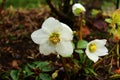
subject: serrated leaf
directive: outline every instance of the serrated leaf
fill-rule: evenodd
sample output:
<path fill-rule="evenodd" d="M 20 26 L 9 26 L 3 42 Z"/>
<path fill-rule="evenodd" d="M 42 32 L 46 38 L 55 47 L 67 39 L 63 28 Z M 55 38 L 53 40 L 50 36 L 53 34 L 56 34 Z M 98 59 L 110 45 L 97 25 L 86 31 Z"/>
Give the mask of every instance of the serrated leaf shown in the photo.
<path fill-rule="evenodd" d="M 10 75 L 12 79 L 13 80 L 19 80 L 19 71 L 17 70 L 12 70 L 10 73 Z"/>
<path fill-rule="evenodd" d="M 86 47 L 88 43 L 88 42 L 84 40 L 79 40 L 77 44 L 77 48 L 81 48 L 82 49 L 86 48 Z"/>

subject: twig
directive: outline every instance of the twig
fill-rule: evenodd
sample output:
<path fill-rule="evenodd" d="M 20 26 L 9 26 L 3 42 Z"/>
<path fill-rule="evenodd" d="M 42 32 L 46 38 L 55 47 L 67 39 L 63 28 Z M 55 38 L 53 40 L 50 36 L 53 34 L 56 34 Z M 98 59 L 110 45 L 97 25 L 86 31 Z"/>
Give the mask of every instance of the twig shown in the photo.
<path fill-rule="evenodd" d="M 62 3 L 64 3 L 63 7 L 63 11 L 64 13 L 68 13 L 70 8 L 70 3 L 69 5 L 70 1 L 71 0 L 64 0 L 64 2 Z"/>
<path fill-rule="evenodd" d="M 46 0 L 47 3 L 53 12 L 57 15 L 61 17 L 67 18 L 69 17 L 60 11 L 52 4 L 51 0 Z"/>
<path fill-rule="evenodd" d="M 119 7 L 119 0 L 117 0 L 116 5 L 116 9 L 120 8 Z"/>

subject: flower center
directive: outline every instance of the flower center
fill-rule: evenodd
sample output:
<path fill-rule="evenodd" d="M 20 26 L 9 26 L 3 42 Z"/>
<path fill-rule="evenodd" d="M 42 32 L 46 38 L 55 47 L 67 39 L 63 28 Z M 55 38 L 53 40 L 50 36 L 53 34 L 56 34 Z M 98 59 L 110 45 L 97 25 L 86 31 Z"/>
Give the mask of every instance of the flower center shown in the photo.
<path fill-rule="evenodd" d="M 75 11 L 75 12 L 78 16 L 82 11 L 82 9 L 80 8 L 76 8 Z"/>
<path fill-rule="evenodd" d="M 60 42 L 60 35 L 58 33 L 54 32 L 50 35 L 49 40 L 51 43 L 56 44 Z"/>
<path fill-rule="evenodd" d="M 97 47 L 95 43 L 93 43 L 89 45 L 89 51 L 92 53 L 96 51 Z"/>

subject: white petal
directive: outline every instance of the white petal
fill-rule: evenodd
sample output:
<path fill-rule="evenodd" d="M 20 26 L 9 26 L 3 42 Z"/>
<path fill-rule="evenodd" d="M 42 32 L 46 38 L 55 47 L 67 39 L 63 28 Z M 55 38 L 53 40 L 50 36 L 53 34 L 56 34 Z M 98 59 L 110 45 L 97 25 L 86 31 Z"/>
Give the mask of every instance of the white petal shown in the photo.
<path fill-rule="evenodd" d="M 67 25 L 63 23 L 61 23 L 62 25 L 62 30 L 60 32 L 60 36 L 63 41 L 66 40 L 72 40 L 73 38 L 73 33 L 70 27 Z"/>
<path fill-rule="evenodd" d="M 72 41 L 67 41 L 69 42 L 60 42 L 60 43 L 56 45 L 56 52 L 62 56 L 65 57 L 70 57 L 72 55 L 73 51 L 73 46 L 71 42 Z"/>
<path fill-rule="evenodd" d="M 43 32 L 43 29 L 39 29 L 35 31 L 31 34 L 31 35 L 32 40 L 36 43 L 39 44 L 45 43 L 48 39 L 48 32 L 47 34 L 44 30 Z"/>
<path fill-rule="evenodd" d="M 94 61 L 94 63 L 98 61 L 99 57 L 93 53 L 90 53 L 87 49 L 86 52 L 85 50 L 86 54 L 90 60 Z"/>
<path fill-rule="evenodd" d="M 41 44 L 39 48 L 41 54 L 48 55 L 52 53 L 55 53 L 55 47 L 48 42 L 47 43 Z"/>
<path fill-rule="evenodd" d="M 86 11 L 84 7 L 84 6 L 79 3 L 75 3 L 73 6 L 73 10 L 77 9 L 75 8 L 80 8 L 84 11 Z"/>
<path fill-rule="evenodd" d="M 100 40 L 96 39 L 91 42 L 97 43 L 96 44 L 97 46 L 102 47 L 105 45 L 107 40 L 105 39 Z"/>
<path fill-rule="evenodd" d="M 96 52 L 92 54 L 94 54 L 98 56 L 104 56 L 108 54 L 108 50 L 105 46 L 101 48 L 98 48 Z"/>
<path fill-rule="evenodd" d="M 55 31 L 56 32 L 60 30 L 61 28 L 61 23 L 56 19 L 52 17 L 50 17 L 44 21 L 42 25 L 42 28 L 44 28 L 48 30 L 49 30 L 50 33 Z"/>

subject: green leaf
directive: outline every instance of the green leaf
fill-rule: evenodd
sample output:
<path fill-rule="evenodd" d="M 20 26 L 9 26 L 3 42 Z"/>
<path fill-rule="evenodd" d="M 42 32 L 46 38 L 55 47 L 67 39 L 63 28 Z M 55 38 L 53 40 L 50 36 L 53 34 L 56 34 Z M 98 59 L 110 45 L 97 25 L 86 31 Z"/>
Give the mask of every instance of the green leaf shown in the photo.
<path fill-rule="evenodd" d="M 39 62 L 41 61 L 37 62 L 36 68 L 44 68 L 44 67 L 49 65 L 49 63 L 47 62 Z"/>
<path fill-rule="evenodd" d="M 79 54 L 81 64 L 82 63 L 85 61 L 86 57 L 87 56 L 83 54 Z"/>
<path fill-rule="evenodd" d="M 52 64 L 51 66 L 49 62 L 37 62 L 37 64 L 36 68 L 38 68 L 43 71 L 46 72 L 53 70 Z"/>
<path fill-rule="evenodd" d="M 112 19 L 108 18 L 104 20 L 108 23 L 111 23 L 112 21 Z"/>
<path fill-rule="evenodd" d="M 92 13 L 91 11 L 92 16 L 94 16 L 94 17 L 99 13 L 102 11 L 96 9 L 92 9 Z"/>
<path fill-rule="evenodd" d="M 75 52 L 80 54 L 84 53 L 83 50 L 75 50 Z"/>
<path fill-rule="evenodd" d="M 53 69 L 53 67 L 51 66 L 44 66 L 46 67 L 42 68 L 42 71 L 47 72 L 54 70 Z"/>
<path fill-rule="evenodd" d="M 87 47 L 88 42 L 84 40 L 79 40 L 77 44 L 77 48 L 82 48 L 83 49 Z"/>
<path fill-rule="evenodd" d="M 86 74 L 89 74 L 89 72 L 87 68 L 84 69 L 84 70 Z"/>
<path fill-rule="evenodd" d="M 120 10 L 118 9 L 119 10 L 115 10 L 112 15 L 112 18 L 114 22 L 115 23 L 119 24 L 120 20 Z"/>
<path fill-rule="evenodd" d="M 17 70 L 12 70 L 10 73 L 10 75 L 12 79 L 13 80 L 19 80 L 19 71 Z"/>
<path fill-rule="evenodd" d="M 34 64 L 27 64 L 28 67 L 32 69 L 35 68 L 36 65 Z"/>
<path fill-rule="evenodd" d="M 40 77 L 41 76 L 38 76 L 34 79 L 37 80 L 41 80 Z"/>
<path fill-rule="evenodd" d="M 52 80 L 50 76 L 48 74 L 42 73 L 38 76 L 40 76 L 40 79 L 45 80 Z"/>
<path fill-rule="evenodd" d="M 94 69 L 90 67 L 91 68 L 86 68 L 89 72 L 90 73 L 95 75 L 96 77 L 97 75 L 94 70 Z"/>
<path fill-rule="evenodd" d="M 34 74 L 34 72 L 32 72 L 30 68 L 27 66 L 26 65 L 24 71 L 23 69 L 24 76 L 25 78 Z"/>

